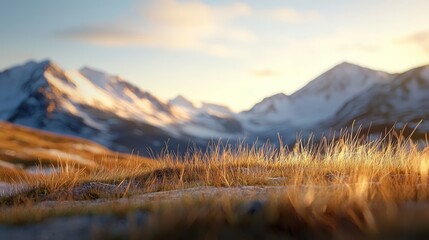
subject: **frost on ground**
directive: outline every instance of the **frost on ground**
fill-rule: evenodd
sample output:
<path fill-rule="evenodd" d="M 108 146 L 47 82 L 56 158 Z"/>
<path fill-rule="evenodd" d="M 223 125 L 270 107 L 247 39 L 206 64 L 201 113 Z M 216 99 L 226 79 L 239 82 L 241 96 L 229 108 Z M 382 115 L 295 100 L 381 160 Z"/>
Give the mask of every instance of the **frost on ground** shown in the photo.
<path fill-rule="evenodd" d="M 29 186 L 25 184 L 15 184 L 0 182 L 0 197 L 3 197 L 15 195 L 23 192 L 27 190 L 29 190 Z"/>

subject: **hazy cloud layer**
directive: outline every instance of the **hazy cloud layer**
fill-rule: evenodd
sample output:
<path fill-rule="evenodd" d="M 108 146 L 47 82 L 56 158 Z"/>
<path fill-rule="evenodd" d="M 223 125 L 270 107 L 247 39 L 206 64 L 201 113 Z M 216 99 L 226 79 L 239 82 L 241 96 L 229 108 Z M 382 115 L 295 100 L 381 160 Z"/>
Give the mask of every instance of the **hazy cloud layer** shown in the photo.
<path fill-rule="evenodd" d="M 236 3 L 220 6 L 213 6 L 197 1 L 180 2 L 176 0 L 157 0 L 138 6 L 134 15 L 125 17 L 123 19 L 100 25 L 78 27 L 74 29 L 68 29 L 58 34 L 62 37 L 98 45 L 118 47 L 125 46 L 139 46 L 179 50 L 192 50 L 211 55 L 228 57 L 239 55 L 243 52 L 241 44 L 255 43 L 259 38 L 246 26 L 242 26 L 236 22 L 244 17 L 262 16 L 267 19 L 283 22 L 296 22 L 316 19 L 321 16 L 315 12 L 300 12 L 289 8 L 277 9 L 254 10 L 249 5 L 242 3 Z"/>
<path fill-rule="evenodd" d="M 321 14 L 315 11 L 305 11 L 301 12 L 294 9 L 288 8 L 278 8 L 280 9 L 276 9 L 264 10 L 261 12 L 263 16 L 269 18 L 269 19 L 284 22 L 293 23 L 300 22 L 304 22 L 316 20 L 320 20 L 322 18 Z"/>
<path fill-rule="evenodd" d="M 251 11 L 250 7 L 244 4 L 234 4 L 218 7 L 210 6 L 201 2 L 194 1 L 190 2 L 180 2 L 173 0 L 156 0 L 138 7 L 137 16 L 126 17 L 125 20 L 109 23 L 104 25 L 88 26 L 68 30 L 60 33 L 61 36 L 94 44 L 98 44 L 108 46 L 138 46 L 155 47 L 179 50 L 197 50 L 212 55 L 227 56 L 234 55 L 234 50 L 230 45 L 235 42 L 248 42 L 256 40 L 254 34 L 243 27 L 239 27 L 232 24 L 238 18 L 250 15 Z"/>
<path fill-rule="evenodd" d="M 420 46 L 429 54 L 429 31 L 422 31 L 424 32 L 420 32 L 405 38 L 402 41 L 404 42 L 416 44 Z"/>

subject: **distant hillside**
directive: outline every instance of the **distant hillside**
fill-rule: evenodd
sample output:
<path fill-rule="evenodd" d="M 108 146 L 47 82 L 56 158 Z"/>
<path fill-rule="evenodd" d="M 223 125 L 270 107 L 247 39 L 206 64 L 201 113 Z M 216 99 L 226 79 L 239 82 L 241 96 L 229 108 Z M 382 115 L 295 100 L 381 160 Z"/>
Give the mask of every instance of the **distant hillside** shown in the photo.
<path fill-rule="evenodd" d="M 132 159 L 143 164 L 151 165 L 157 162 L 151 159 L 114 152 L 105 148 L 98 144 L 83 139 L 63 136 L 41 131 L 4 122 L 0 122 L 0 181 L 12 181 L 18 177 L 30 174 L 39 174 L 54 171 L 59 167 L 67 165 L 71 166 L 82 167 L 89 170 L 99 168 L 107 168 L 111 167 L 113 162 L 119 163 L 126 160 Z"/>
<path fill-rule="evenodd" d="M 363 125 L 371 133 L 383 132 L 395 125 L 399 130 L 408 122 L 407 132 L 411 131 L 423 119 L 415 136 L 420 139 L 429 131 L 428 114 L 428 87 L 429 80 L 428 67 L 417 68 L 402 74 L 391 74 L 344 62 L 327 71 L 290 96 L 281 93 L 265 98 L 249 110 L 239 113 L 232 112 L 228 107 L 209 103 L 194 103 L 182 96 L 169 100 L 163 99 L 136 86 L 118 76 L 87 67 L 77 70 L 66 71 L 51 61 L 31 62 L 8 69 L 0 73 L 0 121 L 5 121 L 51 132 L 88 139 L 115 151 L 148 156 L 152 151 L 158 153 L 167 147 L 179 153 L 184 153 L 190 146 L 204 148 L 212 140 L 217 141 L 221 139 L 230 143 L 245 139 L 251 143 L 257 140 L 263 142 L 268 139 L 277 140 L 280 133 L 285 143 L 293 143 L 298 132 L 304 137 L 313 132 L 322 133 L 350 126 L 354 122 L 358 125 Z"/>

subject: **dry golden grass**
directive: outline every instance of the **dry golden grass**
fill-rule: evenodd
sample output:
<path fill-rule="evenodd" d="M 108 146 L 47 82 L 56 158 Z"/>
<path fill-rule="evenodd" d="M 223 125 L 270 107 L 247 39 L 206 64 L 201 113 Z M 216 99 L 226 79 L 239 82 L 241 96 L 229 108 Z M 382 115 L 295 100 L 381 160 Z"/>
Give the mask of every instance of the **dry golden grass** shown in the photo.
<path fill-rule="evenodd" d="M 206 152 L 195 151 L 184 156 L 167 153 L 160 155 L 156 162 L 133 157 L 120 160 L 98 160 L 96 167 L 73 165 L 69 163 L 59 164 L 59 171 L 53 174 L 44 174 L 29 178 L 21 176 L 17 178 L 38 189 L 43 189 L 48 193 L 71 189 L 85 182 L 101 182 L 118 184 L 126 182 L 134 186 L 134 194 L 186 188 L 198 186 L 228 187 L 250 185 L 276 185 L 287 187 L 286 194 L 267 196 L 267 203 L 257 219 L 243 215 L 237 211 L 238 206 L 249 199 L 227 196 L 214 199 L 203 199 L 182 200 L 175 203 L 143 203 L 137 206 L 120 206 L 120 212 L 124 212 L 137 208 L 147 209 L 153 214 L 149 229 L 138 234 L 153 237 L 166 236 L 162 234 L 174 231 L 190 233 L 202 228 L 214 233 L 230 229 L 240 229 L 258 224 L 269 230 L 271 234 L 287 233 L 291 236 L 308 237 L 315 233 L 338 237 L 345 236 L 350 232 L 374 234 L 390 229 L 410 229 L 409 220 L 414 217 L 423 223 L 429 220 L 429 151 L 428 144 L 417 143 L 396 133 L 390 133 L 378 140 L 369 141 L 358 132 L 357 134 L 343 132 L 337 140 L 325 138 L 315 144 L 311 138 L 307 141 L 299 141 L 291 150 L 284 146 L 278 148 L 268 144 L 260 147 L 242 144 L 234 148 L 229 146 L 215 145 Z M 29 208 L 21 204 L 7 214 L 0 216 L 0 222 L 20 222 L 28 220 L 38 220 L 54 215 L 69 214 L 71 210 L 58 209 L 57 211 Z M 114 205 L 108 205 L 100 208 L 104 211 L 113 211 Z M 81 209 L 75 213 L 89 212 L 95 208 L 88 205 L 88 209 Z M 34 215 L 23 214 L 30 211 Z M 421 227 L 418 223 L 414 227 Z"/>
<path fill-rule="evenodd" d="M 71 187 L 82 182 L 96 181 L 117 183 L 126 180 L 131 180 L 140 183 L 141 191 L 145 192 L 176 189 L 195 186 L 224 186 L 267 185 L 272 184 L 292 186 L 312 185 L 325 186 L 357 184 L 363 182 L 382 184 L 387 181 L 391 185 L 399 184 L 403 186 L 407 184 L 421 185 L 427 182 L 429 170 L 429 149 L 399 135 L 390 134 L 382 139 L 369 141 L 358 134 L 350 134 L 344 131 L 339 139 L 330 140 L 325 138 L 316 144 L 312 139 L 305 142 L 299 141 L 291 150 L 284 146 L 278 148 L 272 145 L 252 146 L 241 144 L 237 147 L 224 146 L 220 144 L 210 146 L 206 152 L 197 151 L 181 156 L 169 153 L 163 153 L 155 160 L 122 154 L 116 154 L 105 149 L 101 154 L 92 156 L 93 165 L 87 165 L 61 159 L 55 165 L 59 171 L 53 173 L 24 176 L 17 174 L 16 182 L 23 182 L 36 186 L 43 186 L 53 191 L 63 186 Z"/>
<path fill-rule="evenodd" d="M 118 178 L 123 178 L 120 172 L 123 169 L 127 169 L 127 175 L 134 168 L 140 169 L 148 167 L 158 165 L 157 161 L 151 159 L 114 152 L 107 149 L 102 146 L 83 139 L 49 133 L 15 125 L 8 123 L 0 122 L 0 161 L 16 166 L 12 168 L 0 167 L 0 181 L 4 182 L 36 184 L 40 181 L 44 182 L 48 181 L 57 182 L 70 182 L 69 178 L 82 178 L 83 181 L 85 176 L 90 176 L 92 172 L 96 171 L 98 176 L 102 177 L 104 172 L 108 173 L 113 169 Z M 24 170 L 29 167 L 48 168 L 58 169 L 58 172 L 54 174 L 29 174 Z"/>

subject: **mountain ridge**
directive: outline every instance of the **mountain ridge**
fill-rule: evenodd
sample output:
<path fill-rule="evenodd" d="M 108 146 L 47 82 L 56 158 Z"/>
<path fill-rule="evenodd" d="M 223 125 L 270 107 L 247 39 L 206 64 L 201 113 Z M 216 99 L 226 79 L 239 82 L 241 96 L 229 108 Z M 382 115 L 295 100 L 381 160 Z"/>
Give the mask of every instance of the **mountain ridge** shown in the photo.
<path fill-rule="evenodd" d="M 422 134 L 429 131 L 429 125 L 428 121 L 429 117 L 429 82 L 429 65 L 418 67 L 397 75 L 397 77 L 390 82 L 378 85 L 361 95 L 356 97 L 348 102 L 338 111 L 336 115 L 323 124 L 329 126 L 335 126 L 339 128 L 347 126 L 353 122 L 365 129 L 372 128 L 384 128 L 395 125 L 398 129 L 405 127 L 407 132 L 411 133 L 418 124 L 419 128 L 415 132 Z"/>
<path fill-rule="evenodd" d="M 31 61 L 0 72 L 0 116 L 2 120 L 53 132 L 86 138 L 106 146 L 114 150 L 128 152 L 135 150 L 142 153 L 149 148 L 160 149 L 165 142 L 185 148 L 190 144 L 195 143 L 199 146 L 205 146 L 210 139 L 246 139 L 250 141 L 277 138 L 277 134 L 287 135 L 291 142 L 295 132 L 317 130 L 322 131 L 337 127 L 347 127 L 358 115 L 351 112 L 359 109 L 363 111 L 361 121 L 379 118 L 386 123 L 382 126 L 393 124 L 391 119 L 381 117 L 373 114 L 378 105 L 388 107 L 392 100 L 384 100 L 380 96 L 390 95 L 386 89 L 403 89 L 394 96 L 397 106 L 404 103 L 411 104 L 408 109 L 391 108 L 392 113 L 409 120 L 404 114 L 410 109 L 421 114 L 425 111 L 417 111 L 412 104 L 429 109 L 426 105 L 419 102 L 427 100 L 424 93 L 429 75 L 429 69 L 425 66 L 400 74 L 391 74 L 370 69 L 346 62 L 339 64 L 325 72 L 291 95 L 280 93 L 265 98 L 249 110 L 237 113 L 232 111 L 226 106 L 203 102 L 198 105 L 182 96 L 167 101 L 119 77 L 87 66 L 77 70 L 65 71 L 50 59 L 39 62 Z M 419 93 L 422 97 L 414 99 L 408 92 Z M 405 80 L 407 75 L 418 76 L 417 80 Z M 411 101 L 400 100 L 407 93 Z M 429 114 L 420 116 L 429 119 Z M 415 122 L 417 116 L 410 120 Z"/>
<path fill-rule="evenodd" d="M 290 95 L 278 94 L 266 98 L 257 104 L 249 111 L 243 113 L 244 117 L 248 119 L 249 125 L 253 123 L 257 125 L 274 125 L 274 129 L 279 127 L 275 125 L 281 125 L 288 124 L 300 128 L 304 128 L 318 123 L 328 118 L 336 112 L 342 105 L 353 97 L 377 83 L 390 80 L 394 75 L 379 71 L 369 69 L 345 62 L 337 65 L 325 72 L 308 83 L 303 87 Z"/>

